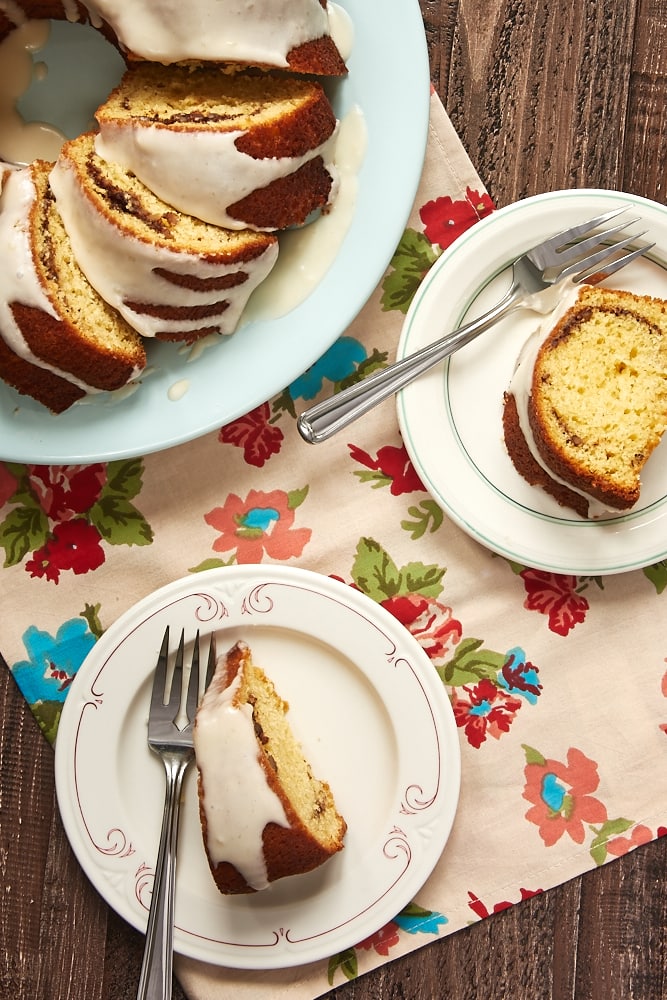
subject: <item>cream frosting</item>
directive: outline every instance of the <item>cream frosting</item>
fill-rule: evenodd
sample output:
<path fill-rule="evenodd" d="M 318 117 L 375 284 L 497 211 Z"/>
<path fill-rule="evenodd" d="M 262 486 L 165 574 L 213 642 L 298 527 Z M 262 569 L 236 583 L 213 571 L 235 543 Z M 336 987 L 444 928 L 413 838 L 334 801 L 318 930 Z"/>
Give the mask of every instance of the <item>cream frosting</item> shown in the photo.
<path fill-rule="evenodd" d="M 10 305 L 15 302 L 41 310 L 55 319 L 60 319 L 39 280 L 34 267 L 30 238 L 30 211 L 36 195 L 29 168 L 8 171 L 4 174 L 0 200 L 0 259 L 4 262 L 0 272 L 0 333 L 8 347 L 17 355 L 26 361 L 63 378 L 88 393 L 100 391 L 35 356 L 30 349 L 13 317 Z"/>
<path fill-rule="evenodd" d="M 159 333 L 179 335 L 206 326 L 217 326 L 221 334 L 232 333 L 251 293 L 269 273 L 278 256 L 278 244 L 274 243 L 259 257 L 243 263 L 228 264 L 207 261 L 203 257 L 137 239 L 100 213 L 83 191 L 74 168 L 65 157 L 58 160 L 49 178 L 57 204 L 79 266 L 97 292 L 125 318 L 127 322 L 143 336 L 152 337 Z M 210 305 L 222 301 L 220 313 L 201 319 L 162 319 L 136 310 L 129 303 L 171 305 L 179 308 Z M 247 280 L 226 290 L 189 289 L 174 283 L 158 273 L 158 268 L 179 275 L 190 275 L 202 280 L 216 279 L 242 270 L 247 274 Z"/>
<path fill-rule="evenodd" d="M 256 0 L 217 0 L 213 4 L 208 0 L 162 0 L 160 4 L 121 0 L 84 0 L 91 16 L 109 23 L 126 49 L 145 59 L 166 64 L 186 60 L 202 60 L 261 63 L 285 68 L 290 50 L 304 43 L 330 34 L 328 11 L 316 0 L 262 0 L 260 15 Z"/>
<path fill-rule="evenodd" d="M 532 457 L 551 479 L 588 500 L 588 517 L 594 519 L 612 515 L 619 516 L 619 510 L 605 505 L 589 494 L 573 485 L 558 475 L 546 464 L 537 447 L 528 416 L 528 406 L 532 388 L 533 371 L 540 348 L 555 326 L 565 314 L 577 301 L 582 284 L 571 284 L 565 291 L 561 292 L 557 305 L 537 327 L 526 341 L 520 353 L 507 391 L 514 396 L 520 428 Z"/>
<path fill-rule="evenodd" d="M 227 209 L 255 190 L 264 188 L 274 180 L 287 176 L 315 157 L 321 155 L 333 180 L 329 201 L 335 200 L 338 184 L 334 159 L 337 128 L 325 144 L 300 157 L 254 158 L 238 150 L 234 142 L 243 132 L 194 131 L 187 133 L 158 126 L 102 125 L 96 143 L 96 152 L 101 158 L 121 165 L 132 172 L 164 201 L 183 212 L 222 227 L 235 230 L 251 228 L 249 224 L 229 215 Z"/>
<path fill-rule="evenodd" d="M 196 760 L 203 792 L 203 805 L 207 828 L 207 849 L 213 866 L 225 860 L 234 865 L 252 888 L 259 890 L 269 886 L 261 834 L 270 821 L 285 827 L 289 825 L 280 799 L 269 787 L 260 761 L 250 704 L 235 706 L 233 702 L 240 683 L 240 670 L 233 682 L 225 689 L 215 676 L 199 706 L 194 729 L 194 741 Z"/>

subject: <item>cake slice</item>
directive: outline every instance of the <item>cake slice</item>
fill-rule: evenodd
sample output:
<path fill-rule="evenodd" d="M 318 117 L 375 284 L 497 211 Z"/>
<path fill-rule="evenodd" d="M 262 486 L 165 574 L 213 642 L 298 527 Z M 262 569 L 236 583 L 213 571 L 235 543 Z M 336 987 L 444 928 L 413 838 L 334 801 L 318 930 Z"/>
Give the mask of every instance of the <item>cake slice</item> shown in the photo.
<path fill-rule="evenodd" d="M 270 272 L 279 254 L 276 235 L 245 230 L 231 231 L 211 225 L 177 211 L 156 196 L 126 168 L 103 160 L 94 151 L 95 134 L 87 133 L 65 144 L 49 180 L 79 266 L 98 293 L 124 316 L 125 320 L 143 336 L 191 343 L 209 334 L 232 334 L 251 293 Z"/>
<path fill-rule="evenodd" d="M 332 160 L 337 121 L 329 101 L 319 82 L 295 77 L 265 74 L 223 74 L 214 68 L 189 69 L 142 63 L 128 71 L 117 88 L 95 113 L 101 130 L 96 144 L 99 156 L 128 168 L 164 201 L 183 212 L 213 224 L 232 229 L 280 230 L 303 223 L 313 211 L 325 208 L 337 191 L 337 176 Z"/>
<path fill-rule="evenodd" d="M 5 177 L 0 198 L 0 250 L 3 259 L 4 277 L 0 299 L 0 376 L 21 393 L 31 396 L 54 412 L 62 412 L 87 393 L 119 389 L 140 374 L 147 362 L 142 339 L 94 290 L 78 267 L 48 184 L 52 163 L 36 161 L 24 169 L 11 172 Z"/>
<path fill-rule="evenodd" d="M 250 648 L 243 642 L 238 642 L 216 663 L 216 671 L 197 712 L 194 730 L 200 815 L 205 850 L 214 881 L 222 894 L 248 893 L 263 889 L 276 879 L 312 871 L 342 849 L 347 823 L 337 811 L 330 786 L 315 777 L 286 719 L 287 707 L 262 669 L 253 663 Z"/>
<path fill-rule="evenodd" d="M 505 398 L 503 419 L 505 443 L 516 469 L 532 484 L 540 485 L 560 502 L 586 517 L 603 509 L 623 512 L 639 501 L 642 469 L 667 428 L 667 301 L 596 286 L 583 286 L 575 302 L 550 329 L 535 352 L 529 352 L 517 370 Z"/>
<path fill-rule="evenodd" d="M 129 58 L 169 64 L 185 62 L 207 62 L 275 67 L 297 73 L 342 76 L 348 71 L 332 36 L 327 0 L 262 0 L 261 4 L 236 0 L 190 0 L 186 3 L 170 0 L 164 3 L 117 0 L 83 0 L 95 19 L 103 18 L 122 42 Z"/>

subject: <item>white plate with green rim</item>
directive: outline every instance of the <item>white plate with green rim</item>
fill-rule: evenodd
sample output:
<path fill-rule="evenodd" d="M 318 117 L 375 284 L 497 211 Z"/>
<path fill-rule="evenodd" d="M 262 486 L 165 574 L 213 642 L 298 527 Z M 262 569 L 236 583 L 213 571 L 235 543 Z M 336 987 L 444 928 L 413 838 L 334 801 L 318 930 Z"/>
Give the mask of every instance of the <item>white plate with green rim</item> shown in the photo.
<path fill-rule="evenodd" d="M 448 516 L 481 544 L 510 560 L 545 571 L 586 576 L 628 572 L 657 562 L 667 557 L 667 445 L 663 440 L 643 470 L 641 500 L 630 512 L 601 520 L 584 520 L 523 480 L 515 470 L 504 446 L 502 424 L 503 393 L 508 387 L 521 348 L 541 318 L 524 308 L 510 315 L 400 393 L 397 403 L 399 421 L 405 445 L 423 483 Z M 633 263 L 607 281 L 609 286 L 667 298 L 667 207 L 628 193 L 582 189 L 537 195 L 497 211 L 472 227 L 443 253 L 421 285 L 407 315 L 397 353 L 401 358 L 478 315 L 498 300 L 509 286 L 511 261 L 550 234 L 627 203 L 655 246 L 647 258 Z"/>

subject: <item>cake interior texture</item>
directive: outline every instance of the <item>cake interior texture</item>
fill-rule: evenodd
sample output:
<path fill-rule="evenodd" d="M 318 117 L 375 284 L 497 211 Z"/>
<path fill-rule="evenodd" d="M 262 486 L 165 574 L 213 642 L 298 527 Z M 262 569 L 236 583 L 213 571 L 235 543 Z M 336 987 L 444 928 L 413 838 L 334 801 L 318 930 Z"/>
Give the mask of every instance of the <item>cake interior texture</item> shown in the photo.
<path fill-rule="evenodd" d="M 641 470 L 667 428 L 667 303 L 657 299 L 592 287 L 584 290 L 574 308 L 568 311 L 541 348 L 535 365 L 529 411 L 530 425 L 538 450 L 556 474 L 601 501 L 622 508 L 633 505 L 639 497 Z"/>

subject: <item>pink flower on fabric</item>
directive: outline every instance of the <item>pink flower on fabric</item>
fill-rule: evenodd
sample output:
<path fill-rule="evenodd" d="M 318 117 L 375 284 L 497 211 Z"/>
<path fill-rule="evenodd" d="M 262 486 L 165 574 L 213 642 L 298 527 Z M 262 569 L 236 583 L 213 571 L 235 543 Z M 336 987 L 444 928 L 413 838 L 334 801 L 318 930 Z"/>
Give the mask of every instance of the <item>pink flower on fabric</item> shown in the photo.
<path fill-rule="evenodd" d="M 74 465 L 56 466 L 34 465 L 28 467 L 29 484 L 42 509 L 51 520 L 59 522 L 67 521 L 89 511 L 98 499 L 107 480 L 107 472 L 106 465 L 98 463 L 89 466 Z"/>
<path fill-rule="evenodd" d="M 452 693 L 451 701 L 457 726 L 463 728 L 469 744 L 478 749 L 488 736 L 499 739 L 502 734 L 508 732 L 516 714 L 522 705 L 521 699 L 514 697 L 487 678 L 483 678 L 479 683 L 473 686 L 462 685 L 464 696 L 460 696 L 455 689 Z"/>
<path fill-rule="evenodd" d="M 303 501 L 307 490 L 288 493 L 280 490 L 266 492 L 251 490 L 243 501 L 237 494 L 230 494 L 222 507 L 215 508 L 205 515 L 204 521 L 221 534 L 213 544 L 214 551 L 223 552 L 236 550 L 237 563 L 260 563 L 265 555 L 270 559 L 284 560 L 301 555 L 312 534 L 309 528 L 294 528 L 295 510 Z"/>
<path fill-rule="evenodd" d="M 364 950 L 375 950 L 379 955 L 388 956 L 390 949 L 399 943 L 399 927 L 395 922 L 391 921 L 379 930 L 359 943 L 357 947 Z"/>
<path fill-rule="evenodd" d="M 613 838 L 608 841 L 606 846 L 607 852 L 615 856 L 621 856 L 626 854 L 634 848 L 650 842 L 653 838 L 650 829 L 643 825 L 639 824 L 633 828 L 629 837 L 624 836 L 620 836 Z"/>
<path fill-rule="evenodd" d="M 452 609 L 431 598 L 425 597 L 418 593 L 393 596 L 381 602 L 382 606 L 393 614 L 411 633 L 418 641 L 430 658 L 434 660 L 443 660 L 449 657 L 462 636 L 462 624 L 453 617 Z"/>
<path fill-rule="evenodd" d="M 495 209 L 489 196 L 467 188 L 465 199 L 453 201 L 449 196 L 440 197 L 424 205 L 419 212 L 426 236 L 431 243 L 444 249 L 451 245 L 458 237 L 475 223 Z"/>
<path fill-rule="evenodd" d="M 567 756 L 567 764 L 546 758 L 527 748 L 528 762 L 524 771 L 526 781 L 523 796 L 532 806 L 525 815 L 528 820 L 538 826 L 540 836 L 547 847 L 553 846 L 566 833 L 576 844 L 583 844 L 585 836 L 584 824 L 597 824 L 607 821 L 607 810 L 603 803 L 591 795 L 599 785 L 597 764 L 575 748 L 569 748 Z"/>
<path fill-rule="evenodd" d="M 277 426 L 269 424 L 271 413 L 269 404 L 265 402 L 244 416 L 222 427 L 219 433 L 219 439 L 221 443 L 228 443 L 243 449 L 245 460 L 247 464 L 260 468 L 269 460 L 271 456 L 280 452 L 284 436 L 282 430 Z"/>
<path fill-rule="evenodd" d="M 376 474 L 371 478 L 378 485 L 385 485 L 390 483 L 390 491 L 393 496 L 419 491 L 425 492 L 425 488 L 415 470 L 404 446 L 384 446 L 378 450 L 376 458 L 354 445 L 350 443 L 349 448 L 352 458 Z"/>
<path fill-rule="evenodd" d="M 524 582 L 527 596 L 523 604 L 527 609 L 537 611 L 547 616 L 549 620 L 549 629 L 558 635 L 566 636 L 575 625 L 584 621 L 589 607 L 588 600 L 576 591 L 578 581 L 576 576 L 556 574 L 533 569 L 523 569 L 520 574 Z"/>

